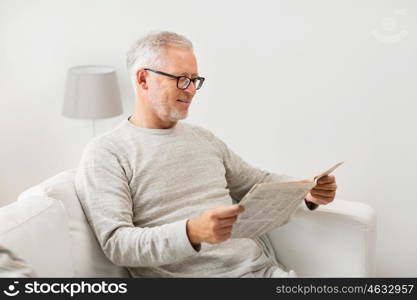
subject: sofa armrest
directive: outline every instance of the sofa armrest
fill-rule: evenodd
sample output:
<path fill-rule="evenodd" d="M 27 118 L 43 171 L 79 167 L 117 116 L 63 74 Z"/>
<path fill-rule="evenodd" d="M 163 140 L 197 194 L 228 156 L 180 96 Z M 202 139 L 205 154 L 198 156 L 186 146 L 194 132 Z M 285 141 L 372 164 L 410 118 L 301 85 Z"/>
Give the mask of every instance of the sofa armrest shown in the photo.
<path fill-rule="evenodd" d="M 37 277 L 71 277 L 74 275 L 72 262 L 73 258 L 70 248 L 71 243 L 66 215 L 62 202 L 58 200 L 46 197 L 34 196 L 23 201 L 15 201 L 8 205 L 0 208 L 0 244 L 26 262 L 28 268 L 32 269 Z"/>
<path fill-rule="evenodd" d="M 268 233 L 271 242 L 278 260 L 288 268 L 294 270 L 301 277 L 369 277 L 375 275 L 376 217 L 374 209 L 368 205 L 361 203 L 336 199 L 330 204 L 321 206 L 315 211 L 308 210 L 303 202 L 287 224 Z"/>

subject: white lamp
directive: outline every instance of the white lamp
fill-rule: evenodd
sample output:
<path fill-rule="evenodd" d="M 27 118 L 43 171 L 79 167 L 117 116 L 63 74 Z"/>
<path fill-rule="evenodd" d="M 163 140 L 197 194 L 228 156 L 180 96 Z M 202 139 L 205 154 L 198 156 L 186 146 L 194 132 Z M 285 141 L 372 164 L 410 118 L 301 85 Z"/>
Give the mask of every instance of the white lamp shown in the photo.
<path fill-rule="evenodd" d="M 78 119 L 91 119 L 93 122 L 93 136 L 95 136 L 95 120 L 98 119 L 114 117 L 123 113 L 121 98 L 116 75 L 116 71 L 113 67 L 97 65 L 83 65 L 73 67 L 68 70 L 62 114 L 67 117 Z"/>

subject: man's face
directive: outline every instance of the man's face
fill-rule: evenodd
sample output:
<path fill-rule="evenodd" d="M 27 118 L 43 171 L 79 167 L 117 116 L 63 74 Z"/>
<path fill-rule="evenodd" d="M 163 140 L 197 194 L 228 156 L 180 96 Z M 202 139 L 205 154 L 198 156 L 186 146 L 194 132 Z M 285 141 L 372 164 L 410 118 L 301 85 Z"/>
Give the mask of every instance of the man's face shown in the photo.
<path fill-rule="evenodd" d="M 150 106 L 150 113 L 154 114 L 153 117 L 158 119 L 163 122 L 176 122 L 186 118 L 188 114 L 188 110 L 192 100 L 196 92 L 193 82 L 184 90 L 177 88 L 177 80 L 169 77 L 148 71 L 148 103 Z M 186 76 L 192 78 L 198 77 L 197 63 L 196 58 L 192 51 L 182 48 L 168 47 L 163 58 L 163 66 L 157 70 L 177 76 Z"/>

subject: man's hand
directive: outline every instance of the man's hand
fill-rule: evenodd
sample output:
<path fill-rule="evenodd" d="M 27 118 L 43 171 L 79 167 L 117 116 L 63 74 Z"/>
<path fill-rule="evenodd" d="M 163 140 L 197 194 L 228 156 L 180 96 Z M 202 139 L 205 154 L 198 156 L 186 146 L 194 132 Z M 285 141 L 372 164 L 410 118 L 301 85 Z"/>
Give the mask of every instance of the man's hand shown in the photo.
<path fill-rule="evenodd" d="M 189 239 L 193 246 L 197 246 L 202 242 L 212 243 L 213 244 L 222 242 L 230 238 L 233 225 L 237 219 L 238 215 L 244 211 L 243 207 L 239 205 L 230 205 L 226 206 L 220 206 L 205 211 L 197 217 L 192 219 L 189 219 L 187 223 L 187 232 Z"/>
<path fill-rule="evenodd" d="M 305 198 L 307 202 L 308 201 L 317 204 L 327 204 L 333 201 L 335 197 L 337 188 L 335 176 L 333 175 L 322 176 L 317 182 L 317 185 L 309 192 Z"/>

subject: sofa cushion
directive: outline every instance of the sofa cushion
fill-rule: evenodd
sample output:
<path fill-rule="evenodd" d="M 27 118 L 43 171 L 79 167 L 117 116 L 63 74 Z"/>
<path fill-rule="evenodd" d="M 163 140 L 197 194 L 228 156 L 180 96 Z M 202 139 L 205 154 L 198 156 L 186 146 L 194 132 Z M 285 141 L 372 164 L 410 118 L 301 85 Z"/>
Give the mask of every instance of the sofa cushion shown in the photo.
<path fill-rule="evenodd" d="M 1 245 L 0 246 L 0 278 L 9 277 L 38 277 L 33 269 L 26 261 L 19 257 L 9 249 Z"/>
<path fill-rule="evenodd" d="M 19 196 L 18 200 L 23 201 L 35 195 L 57 199 L 61 200 L 65 207 L 68 218 L 68 222 L 71 239 L 71 251 L 73 254 L 74 277 L 129 277 L 127 269 L 113 264 L 104 254 L 85 216 L 75 191 L 74 180 L 76 169 L 68 171 L 65 171 L 35 186 L 24 192 Z"/>
<path fill-rule="evenodd" d="M 73 275 L 69 230 L 67 224 L 65 211 L 61 202 L 55 199 L 39 196 L 34 196 L 22 201 L 16 201 L 6 206 L 0 208 L 0 244 L 25 262 L 25 266 L 15 264 L 9 272 L 9 274 L 15 274 L 19 277 L 24 277 L 31 274 L 28 269 L 32 270 L 36 276 L 45 277 L 72 277 Z"/>

